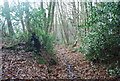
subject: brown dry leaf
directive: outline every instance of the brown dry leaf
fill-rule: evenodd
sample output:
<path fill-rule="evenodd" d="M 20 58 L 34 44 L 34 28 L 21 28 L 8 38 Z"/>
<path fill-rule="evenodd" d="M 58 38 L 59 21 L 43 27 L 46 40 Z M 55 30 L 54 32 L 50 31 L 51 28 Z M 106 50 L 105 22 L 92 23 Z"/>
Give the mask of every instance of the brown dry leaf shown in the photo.
<path fill-rule="evenodd" d="M 4 77 L 8 79 L 9 78 L 11 77 L 7 75 L 5 76 Z"/>
<path fill-rule="evenodd" d="M 83 59 L 83 54 L 76 52 L 72 52 L 65 48 L 65 47 L 58 45 L 56 45 L 55 48 L 58 52 L 56 55 L 56 56 L 58 59 L 59 65 L 52 66 L 44 65 L 40 64 L 36 62 L 35 58 L 31 57 L 33 56 L 32 52 L 25 52 L 24 50 L 20 50 L 16 52 L 12 50 L 4 50 L 3 61 L 3 77 L 6 78 L 11 78 L 8 74 L 12 74 L 13 75 L 12 78 L 16 78 L 23 79 L 33 79 L 37 78 L 48 79 L 67 79 L 69 75 L 68 72 L 68 71 L 69 70 L 73 72 L 75 77 L 80 77 L 89 79 L 104 78 L 110 78 L 112 77 L 107 75 L 109 74 L 104 70 L 107 68 L 98 66 L 92 66 L 92 63 L 90 61 L 86 60 Z M 72 64 L 70 65 L 73 66 L 68 69 L 68 67 L 66 64 Z M 48 74 L 48 69 L 52 71 L 49 73 Z M 68 63 L 65 63 L 65 61 L 64 57 L 66 57 L 66 62 Z M 18 47 L 21 48 L 23 47 Z"/>

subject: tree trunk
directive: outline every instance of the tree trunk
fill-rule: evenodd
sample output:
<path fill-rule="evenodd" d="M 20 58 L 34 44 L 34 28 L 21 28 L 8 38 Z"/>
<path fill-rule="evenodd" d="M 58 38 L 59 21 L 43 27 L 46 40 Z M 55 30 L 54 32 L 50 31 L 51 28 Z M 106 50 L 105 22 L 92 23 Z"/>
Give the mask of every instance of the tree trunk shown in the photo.
<path fill-rule="evenodd" d="M 54 12 L 55 6 L 55 2 L 53 2 L 52 7 L 51 13 L 51 17 L 52 19 L 50 25 L 49 30 L 51 33 L 52 25 L 53 27 L 54 16 Z"/>
<path fill-rule="evenodd" d="M 43 5 L 44 6 L 43 0 L 41 0 L 40 4 L 40 8 L 43 9 L 44 9 Z M 44 25 L 42 26 L 45 27 L 47 26 L 47 25 L 46 21 L 43 21 Z M 44 19 L 46 19 L 46 13 L 43 14 Z M 46 28 L 46 29 L 47 29 L 48 28 Z"/>
<path fill-rule="evenodd" d="M 52 3 L 50 0 L 49 7 L 48 16 L 48 20 L 49 19 L 51 15 Z M 48 33 L 49 24 L 50 26 L 50 21 L 47 22 L 46 30 Z"/>
<path fill-rule="evenodd" d="M 85 2 L 84 6 L 85 4 L 85 8 L 86 17 L 85 21 L 85 25 L 87 25 L 86 22 L 88 22 L 88 11 L 87 6 L 87 2 Z M 86 26 L 85 31 L 85 37 L 88 30 L 89 32 L 89 30 Z"/>
<path fill-rule="evenodd" d="M 33 31 L 30 29 L 29 16 L 29 2 L 26 2 L 25 5 L 25 12 L 26 16 L 25 21 L 26 27 L 28 31 L 28 33 L 31 33 Z"/>
<path fill-rule="evenodd" d="M 15 34 L 12 26 L 10 15 L 10 10 L 8 0 L 4 0 L 4 5 L 5 15 L 7 22 L 9 33 L 11 35 Z"/>
<path fill-rule="evenodd" d="M 23 19 L 21 17 L 21 24 L 23 28 L 23 32 L 25 33 L 25 28 Z"/>
<path fill-rule="evenodd" d="M 18 11 L 21 24 L 22 26 L 24 34 L 25 32 L 25 27 L 23 17 L 23 11 L 24 13 L 23 8 L 20 7 L 24 5 L 21 5 L 19 1 L 19 0 L 18 1 Z"/>

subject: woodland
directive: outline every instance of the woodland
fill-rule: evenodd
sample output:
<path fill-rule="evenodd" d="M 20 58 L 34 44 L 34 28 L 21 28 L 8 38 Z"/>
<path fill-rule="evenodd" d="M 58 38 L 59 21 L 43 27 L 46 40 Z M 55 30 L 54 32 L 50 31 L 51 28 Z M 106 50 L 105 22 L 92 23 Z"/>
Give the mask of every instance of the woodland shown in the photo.
<path fill-rule="evenodd" d="M 112 2 L 104 2 L 97 0 L 93 2 L 84 2 L 77 0 L 73 0 L 72 2 L 68 2 L 63 0 L 49 0 L 47 1 L 41 0 L 38 2 L 31 2 L 28 0 L 24 1 L 20 0 L 12 0 L 11 2 L 8 0 L 3 0 L 3 5 L 0 5 L 0 30 L 1 34 L 0 41 L 1 48 L 0 53 L 1 64 L 1 69 L 0 76 L 2 80 L 13 79 L 21 79 L 29 81 L 32 81 L 36 79 L 40 79 L 49 80 L 49 79 L 58 80 L 60 79 L 64 81 L 65 80 L 77 81 L 81 80 L 86 81 L 92 80 L 96 81 L 120 81 L 120 1 Z"/>

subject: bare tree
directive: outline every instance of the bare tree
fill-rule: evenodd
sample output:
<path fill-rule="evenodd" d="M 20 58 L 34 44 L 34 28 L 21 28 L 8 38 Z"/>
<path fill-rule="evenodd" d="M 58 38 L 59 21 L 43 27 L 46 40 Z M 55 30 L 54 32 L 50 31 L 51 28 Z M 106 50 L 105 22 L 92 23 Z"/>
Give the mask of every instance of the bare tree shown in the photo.
<path fill-rule="evenodd" d="M 29 13 L 29 9 L 30 5 L 29 2 L 25 2 L 25 15 L 26 13 L 25 21 L 26 27 L 28 31 L 28 33 L 32 32 L 32 30 L 30 28 L 29 16 L 30 14 Z"/>
<path fill-rule="evenodd" d="M 55 5 L 57 3 L 53 2 L 52 4 L 51 17 L 52 18 L 50 24 L 49 30 L 51 33 L 51 30 L 53 25 L 54 17 Z"/>
<path fill-rule="evenodd" d="M 18 1 L 18 11 L 19 17 L 23 30 L 24 34 L 25 32 L 25 26 L 23 18 L 23 14 L 24 12 L 22 6 L 23 6 L 19 1 L 19 0 Z"/>
<path fill-rule="evenodd" d="M 4 5 L 5 17 L 7 21 L 8 28 L 10 36 L 11 35 L 15 34 L 14 33 L 14 31 L 12 25 L 10 14 L 10 11 L 9 4 L 8 0 L 4 0 Z"/>

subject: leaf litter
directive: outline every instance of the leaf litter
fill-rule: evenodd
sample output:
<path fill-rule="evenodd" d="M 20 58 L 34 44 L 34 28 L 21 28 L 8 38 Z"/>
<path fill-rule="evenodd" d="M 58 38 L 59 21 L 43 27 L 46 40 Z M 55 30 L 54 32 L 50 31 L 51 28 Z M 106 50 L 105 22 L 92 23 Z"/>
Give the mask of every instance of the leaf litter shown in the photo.
<path fill-rule="evenodd" d="M 58 64 L 56 65 L 50 66 L 38 63 L 34 57 L 32 53 L 33 52 L 26 52 L 23 50 L 5 50 L 4 48 L 3 52 L 3 56 L 2 57 L 3 61 L 2 66 L 3 74 L 2 74 L 4 79 L 77 79 L 109 79 L 114 78 L 114 76 L 110 76 L 107 72 L 106 70 L 107 68 L 103 66 L 96 66 L 91 63 L 93 62 L 84 59 L 84 55 L 80 53 L 76 52 L 74 52 L 70 51 L 63 46 L 59 45 L 55 45 L 55 50 L 57 50 L 58 54 L 57 52 L 56 56 L 58 60 Z"/>

